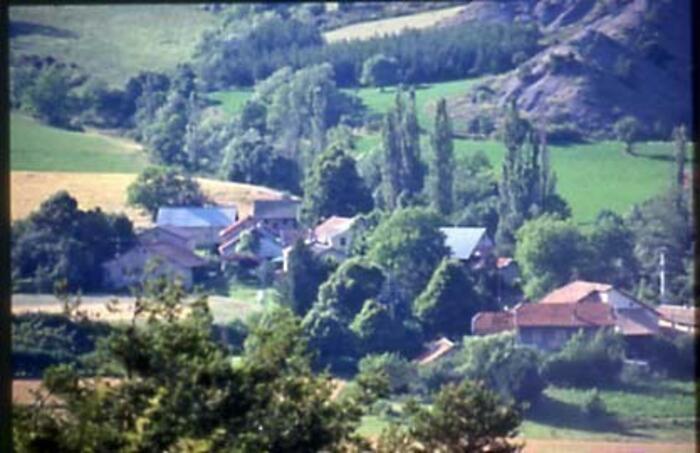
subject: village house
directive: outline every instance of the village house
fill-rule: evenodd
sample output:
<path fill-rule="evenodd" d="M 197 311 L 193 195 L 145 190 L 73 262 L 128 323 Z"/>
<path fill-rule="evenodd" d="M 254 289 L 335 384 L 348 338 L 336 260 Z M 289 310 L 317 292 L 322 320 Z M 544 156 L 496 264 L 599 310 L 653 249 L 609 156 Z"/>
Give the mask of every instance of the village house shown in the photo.
<path fill-rule="evenodd" d="M 173 279 L 180 279 L 186 288 L 191 288 L 197 278 L 196 271 L 205 269 L 208 263 L 205 259 L 198 256 L 189 248 L 187 242 L 170 232 L 156 228 L 141 234 L 138 238 L 138 244 L 133 247 L 123 254 L 116 256 L 103 264 L 105 286 L 114 289 L 124 289 L 143 282 L 147 277 L 164 276 Z M 162 240 L 157 239 L 159 234 Z"/>
<path fill-rule="evenodd" d="M 547 294 L 536 303 L 522 303 L 507 311 L 501 312 L 481 312 L 472 319 L 472 333 L 476 335 L 486 335 L 506 331 L 515 331 L 520 342 L 548 350 L 559 349 L 579 330 L 592 334 L 603 328 L 609 328 L 621 334 L 626 342 L 629 355 L 633 357 L 641 353 L 654 336 L 662 334 L 660 324 L 662 316 L 658 311 L 608 284 L 583 281 L 574 281 Z"/>
<path fill-rule="evenodd" d="M 261 222 L 257 222 L 250 218 L 237 222 L 236 227 L 227 236 L 227 241 L 222 244 L 218 249 L 221 258 L 225 261 L 237 260 L 242 257 L 238 251 L 239 245 L 243 237 L 247 234 L 255 235 L 257 246 L 253 256 L 245 256 L 246 260 L 251 258 L 259 263 L 264 260 L 271 261 L 282 260 L 283 244 L 277 234 Z"/>
<path fill-rule="evenodd" d="M 159 208 L 156 219 L 156 225 L 186 238 L 191 245 L 196 248 L 211 248 L 216 246 L 220 243 L 219 234 L 223 229 L 236 222 L 237 218 L 237 212 L 235 207 L 167 207 Z"/>
<path fill-rule="evenodd" d="M 477 335 L 486 335 L 509 331 L 514 331 L 519 343 L 535 347 L 544 350 L 558 350 L 577 332 L 582 331 L 587 335 L 592 336 L 602 328 L 613 330 L 615 323 L 615 319 L 611 308 L 603 304 L 585 304 L 569 303 L 555 304 L 521 303 L 509 311 L 499 312 L 486 312 L 478 313 L 472 320 L 472 334 Z"/>
<path fill-rule="evenodd" d="M 697 311 L 695 307 L 690 307 L 675 305 L 670 305 L 662 304 L 655 309 L 662 315 L 659 324 L 661 329 L 672 335 L 676 333 L 697 334 L 698 324 Z"/>
<path fill-rule="evenodd" d="M 458 260 L 464 263 L 468 263 L 472 265 L 481 265 L 491 254 L 494 247 L 494 243 L 488 236 L 485 228 L 477 227 L 441 227 L 440 230 L 445 236 L 445 243 L 450 251 L 450 257 Z"/>
<path fill-rule="evenodd" d="M 299 207 L 299 199 L 286 197 L 282 199 L 270 200 L 254 200 L 248 215 L 239 220 L 229 224 L 218 233 L 219 245 L 218 250 L 223 261 L 239 260 L 242 256 L 236 252 L 237 246 L 241 238 L 246 233 L 255 235 L 259 242 L 259 247 L 254 256 L 246 256 L 245 259 L 253 259 L 258 262 L 267 261 L 282 261 L 283 249 L 302 235 L 297 219 Z"/>
<path fill-rule="evenodd" d="M 289 242 L 290 232 L 293 237 L 299 228 L 298 216 L 299 212 L 300 202 L 297 198 L 285 197 L 286 198 L 275 200 L 256 200 L 253 202 L 250 217 L 257 221 L 274 232 L 285 242 Z"/>
<path fill-rule="evenodd" d="M 318 258 L 325 260 L 331 260 L 339 263 L 349 258 L 352 239 L 352 228 L 359 217 L 351 217 L 332 216 L 322 222 L 310 231 L 305 241 L 309 246 L 312 253 Z M 283 271 L 286 272 L 288 267 L 288 258 L 292 248 L 292 244 L 284 249 L 283 254 Z"/>
<path fill-rule="evenodd" d="M 346 255 L 349 255 L 352 236 L 351 229 L 357 217 L 352 218 L 336 216 L 332 216 L 321 223 L 312 230 L 311 237 L 312 242 L 334 249 Z"/>

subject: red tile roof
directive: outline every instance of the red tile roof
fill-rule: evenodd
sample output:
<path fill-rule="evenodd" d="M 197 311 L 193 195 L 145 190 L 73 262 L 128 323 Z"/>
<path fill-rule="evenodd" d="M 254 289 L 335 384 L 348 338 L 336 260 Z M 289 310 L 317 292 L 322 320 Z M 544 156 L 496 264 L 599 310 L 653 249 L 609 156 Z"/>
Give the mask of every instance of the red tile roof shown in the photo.
<path fill-rule="evenodd" d="M 615 325 L 615 319 L 612 308 L 606 304 L 595 303 L 527 303 L 516 306 L 514 320 L 515 324 L 518 328 L 525 327 L 610 327 Z"/>
<path fill-rule="evenodd" d="M 450 352 L 454 348 L 455 344 L 447 338 L 443 337 L 427 345 L 427 350 L 414 360 L 419 365 L 425 365 L 431 363 Z"/>
<path fill-rule="evenodd" d="M 556 289 L 552 291 L 542 298 L 539 302 L 544 304 L 561 303 L 573 303 L 581 301 L 594 292 L 606 292 L 613 288 L 612 285 L 600 283 L 578 280 Z"/>
<path fill-rule="evenodd" d="M 507 257 L 498 257 L 496 261 L 496 267 L 499 269 L 504 268 L 508 266 L 512 263 L 513 263 L 513 258 Z"/>
<path fill-rule="evenodd" d="M 486 335 L 498 333 L 514 329 L 514 316 L 512 312 L 508 311 L 503 311 L 499 312 L 480 312 L 475 315 L 472 320 L 472 335 Z"/>
<path fill-rule="evenodd" d="M 693 307 L 687 307 L 663 304 L 655 308 L 662 316 L 670 321 L 688 326 L 698 326 L 700 323 L 698 323 L 697 310 Z"/>
<path fill-rule="evenodd" d="M 253 217 L 249 216 L 248 217 L 241 219 L 225 228 L 219 232 L 219 236 L 223 239 L 230 240 L 229 236 L 234 235 L 238 232 L 250 225 L 254 222 Z"/>
<path fill-rule="evenodd" d="M 314 228 L 313 235 L 320 240 L 325 240 L 337 234 L 347 231 L 352 225 L 355 219 L 355 218 L 342 217 L 338 216 L 332 216 Z"/>

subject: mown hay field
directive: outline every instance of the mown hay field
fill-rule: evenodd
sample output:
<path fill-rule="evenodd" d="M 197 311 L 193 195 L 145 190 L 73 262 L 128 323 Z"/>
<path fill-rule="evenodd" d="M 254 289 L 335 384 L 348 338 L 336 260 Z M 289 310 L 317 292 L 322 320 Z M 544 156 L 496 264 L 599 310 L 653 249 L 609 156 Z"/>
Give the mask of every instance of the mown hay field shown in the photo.
<path fill-rule="evenodd" d="M 10 187 L 11 197 L 11 220 L 15 220 L 25 218 L 50 196 L 60 190 L 65 190 L 77 200 L 81 209 L 101 208 L 104 212 L 125 213 L 138 226 L 147 226 L 151 223 L 149 217 L 138 209 L 127 205 L 127 187 L 135 180 L 137 175 L 132 173 L 93 173 L 12 171 Z M 276 199 L 283 195 L 279 192 L 259 186 L 198 178 L 203 190 L 209 199 L 220 205 L 235 205 L 243 215 L 248 210 L 253 199 Z"/>
<path fill-rule="evenodd" d="M 363 22 L 350 25 L 343 27 L 324 33 L 325 40 L 329 43 L 341 41 L 364 40 L 385 35 L 390 35 L 397 34 L 407 29 L 419 29 L 428 28 L 434 26 L 440 22 L 455 16 L 464 9 L 463 5 L 459 6 L 435 10 L 397 17 Z"/>

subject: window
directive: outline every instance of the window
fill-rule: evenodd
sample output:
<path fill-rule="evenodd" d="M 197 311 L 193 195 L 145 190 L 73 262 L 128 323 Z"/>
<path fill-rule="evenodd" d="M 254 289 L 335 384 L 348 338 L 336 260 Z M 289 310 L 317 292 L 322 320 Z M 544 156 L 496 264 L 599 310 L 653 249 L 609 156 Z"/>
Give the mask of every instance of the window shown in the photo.
<path fill-rule="evenodd" d="M 347 242 L 346 238 L 342 237 L 339 240 L 340 245 L 341 247 L 345 247 Z"/>

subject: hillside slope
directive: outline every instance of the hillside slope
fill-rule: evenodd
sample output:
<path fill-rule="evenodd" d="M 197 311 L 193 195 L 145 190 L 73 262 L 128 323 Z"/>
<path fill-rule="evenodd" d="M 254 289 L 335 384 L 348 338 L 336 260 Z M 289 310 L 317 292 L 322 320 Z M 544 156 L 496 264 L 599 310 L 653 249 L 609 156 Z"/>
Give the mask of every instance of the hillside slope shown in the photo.
<path fill-rule="evenodd" d="M 548 125 L 575 129 L 589 137 L 611 137 L 615 121 L 628 114 L 640 120 L 649 135 L 668 136 L 670 128 L 680 123 L 691 123 L 691 32 L 689 0 L 598 2 L 594 0 L 566 0 L 558 2 L 539 2 L 521 0 L 500 4 L 496 2 L 475 2 L 463 10 L 461 14 L 443 24 L 456 22 L 525 20 L 539 26 L 546 36 L 547 47 L 511 72 L 487 80 L 478 90 L 449 102 L 456 126 L 466 133 L 479 116 L 498 114 L 512 99 L 527 114 Z"/>
<path fill-rule="evenodd" d="M 146 5 L 125 4 L 121 5 L 73 5 L 51 6 L 47 5 L 13 6 L 9 9 L 10 50 L 13 55 L 33 54 L 43 56 L 53 55 L 63 61 L 77 64 L 88 73 L 103 79 L 111 85 L 120 86 L 141 71 L 167 71 L 188 60 L 193 53 L 203 31 L 215 28 L 222 18 L 204 10 L 198 5 L 186 4 L 177 5 L 157 4 Z"/>

